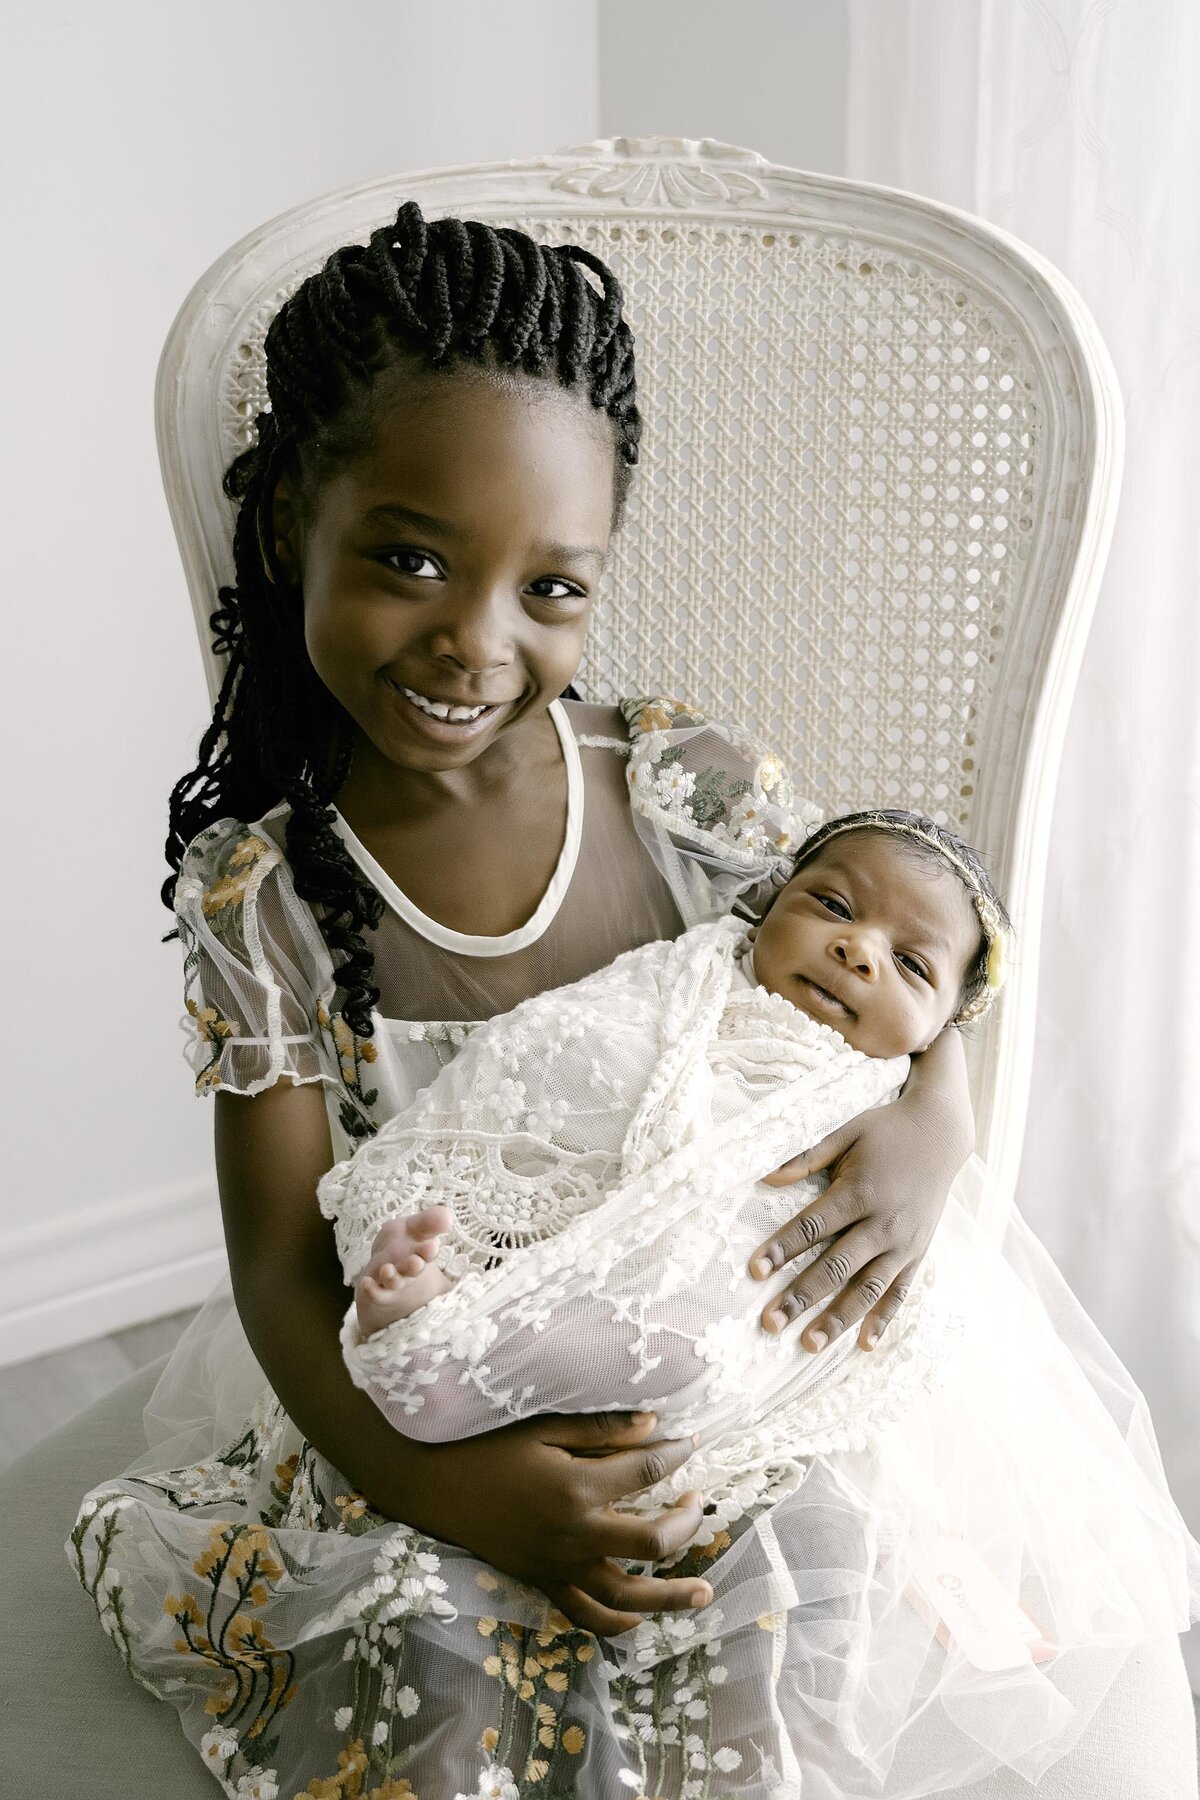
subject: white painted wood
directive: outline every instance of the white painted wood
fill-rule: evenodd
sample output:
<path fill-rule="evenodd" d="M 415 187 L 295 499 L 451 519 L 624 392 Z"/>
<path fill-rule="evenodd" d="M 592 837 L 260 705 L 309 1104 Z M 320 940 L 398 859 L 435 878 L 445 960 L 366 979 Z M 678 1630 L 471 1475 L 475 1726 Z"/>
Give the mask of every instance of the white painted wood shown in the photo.
<path fill-rule="evenodd" d="M 0 1367 L 38 1357 L 201 1302 L 227 1268 L 214 1180 L 205 1181 L 98 1205 L 68 1226 L 57 1220 L 29 1225 L 5 1235 L 5 1256 L 0 1272 Z"/>
<path fill-rule="evenodd" d="M 1083 303 L 1061 276 L 1027 247 L 964 213 L 892 190 L 790 170 L 723 143 L 615 138 L 525 162 L 422 171 L 334 194 L 287 213 L 236 244 L 197 284 L 173 327 L 160 364 L 157 411 L 161 463 L 213 690 L 220 678 L 206 635 L 217 585 L 230 577 L 231 506 L 219 492 L 222 468 L 250 440 L 263 398 L 261 339 L 281 300 L 339 244 L 363 239 L 411 196 L 427 211 L 519 223 L 541 238 L 574 238 L 608 258 L 624 282 L 637 336 L 648 429 L 643 464 L 582 684 L 591 697 L 668 687 L 723 715 L 745 716 L 792 752 L 803 786 L 825 806 L 906 802 L 940 814 L 984 851 L 1009 899 L 1020 933 L 1009 992 L 997 1015 L 969 1046 L 981 1148 L 1005 1183 L 1016 1177 L 1031 1068 L 1040 919 L 1048 833 L 1065 723 L 1113 522 L 1123 442 L 1119 394 L 1107 355 Z"/>

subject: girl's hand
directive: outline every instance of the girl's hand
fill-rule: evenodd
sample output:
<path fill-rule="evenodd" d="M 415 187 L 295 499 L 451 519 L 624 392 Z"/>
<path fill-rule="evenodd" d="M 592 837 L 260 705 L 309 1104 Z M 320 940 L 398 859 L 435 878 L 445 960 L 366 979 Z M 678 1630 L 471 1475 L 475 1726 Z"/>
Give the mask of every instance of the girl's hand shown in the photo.
<path fill-rule="evenodd" d="M 828 1188 L 751 1256 L 750 1273 L 762 1280 L 794 1258 L 828 1240 L 826 1248 L 763 1313 L 764 1328 L 776 1333 L 832 1295 L 832 1303 L 803 1329 L 801 1343 L 815 1353 L 860 1320 L 859 1346 L 871 1350 L 902 1304 L 938 1224 L 950 1186 L 974 1145 L 974 1126 L 961 1041 L 956 1030 L 949 1029 L 914 1063 L 908 1084 L 897 1102 L 865 1113 L 765 1179 L 772 1185 L 789 1185 L 828 1167 L 832 1177 Z"/>
<path fill-rule="evenodd" d="M 713 1591 L 704 1580 L 628 1574 L 613 1559 L 656 1562 L 681 1547 L 698 1529 L 702 1510 L 699 1496 L 691 1492 L 653 1519 L 615 1512 L 612 1501 L 651 1486 L 679 1467 L 693 1451 L 693 1440 L 654 1441 L 654 1414 L 591 1414 L 536 1418 L 477 1437 L 420 1450 L 438 1460 L 436 1536 L 457 1543 L 499 1569 L 544 1592 L 574 1625 L 600 1635 L 614 1635 L 637 1626 L 645 1613 L 682 1610 L 710 1603 Z"/>

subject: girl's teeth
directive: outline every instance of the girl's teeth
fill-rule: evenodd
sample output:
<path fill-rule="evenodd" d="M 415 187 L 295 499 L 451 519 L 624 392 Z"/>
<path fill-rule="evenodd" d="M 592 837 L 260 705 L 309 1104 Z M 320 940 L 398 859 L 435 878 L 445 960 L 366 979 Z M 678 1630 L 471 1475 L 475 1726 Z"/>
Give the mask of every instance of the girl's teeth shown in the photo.
<path fill-rule="evenodd" d="M 486 708 L 482 705 L 477 707 L 453 706 L 431 700 L 405 687 L 402 690 L 414 705 L 427 714 L 441 720 L 452 722 L 469 722 L 479 717 Z"/>

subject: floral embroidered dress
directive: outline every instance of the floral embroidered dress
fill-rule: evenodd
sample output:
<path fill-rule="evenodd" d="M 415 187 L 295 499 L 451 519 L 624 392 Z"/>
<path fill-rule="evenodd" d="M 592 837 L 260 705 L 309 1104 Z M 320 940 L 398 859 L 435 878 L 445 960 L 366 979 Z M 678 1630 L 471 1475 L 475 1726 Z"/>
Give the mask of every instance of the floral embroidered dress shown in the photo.
<path fill-rule="evenodd" d="M 227 1793 L 253 1800 L 452 1800 L 456 1796 L 797 1796 L 924 1796 L 1006 1765 L 1031 1778 L 1071 1747 L 1130 1648 L 1186 1622 L 1189 1545 L 1165 1489 L 1141 1398 L 1011 1212 L 1001 1252 L 979 1226 L 979 1196 L 967 1181 L 937 1237 L 937 1286 L 924 1283 L 857 1391 L 849 1360 L 823 1385 L 818 1358 L 807 1402 L 841 1396 L 747 1460 L 745 1434 L 721 1467 L 719 1438 L 702 1473 L 715 1505 L 680 1567 L 705 1572 L 718 1597 L 698 1614 L 664 1616 L 609 1644 L 572 1630 L 542 1599 L 462 1551 L 377 1517 L 284 1415 L 247 1348 L 226 1290 L 215 1297 L 182 1342 L 150 1405 L 148 1458 L 86 1498 L 67 1550 L 130 1674 L 178 1709 L 184 1729 Z M 254 1094 L 281 1078 L 324 1085 L 336 1155 L 375 1155 L 370 1139 L 436 1078 L 478 1022 L 770 893 L 815 814 L 795 801 L 777 758 L 672 701 L 633 701 L 619 712 L 558 703 L 551 709 L 568 775 L 567 821 L 558 869 L 531 920 L 503 938 L 468 938 L 423 915 L 342 825 L 346 846 L 388 904 L 373 945 L 382 997 L 373 1039 L 357 1041 L 336 1012 L 330 960 L 311 912 L 295 895 L 283 849 L 284 815 L 211 827 L 189 849 L 176 900 L 187 959 L 189 1048 L 199 1088 Z M 743 1381 L 748 1343 L 731 1249 L 729 1319 L 707 1340 L 716 1387 Z M 809 1193 L 758 1188 L 764 1230 L 790 1216 Z M 756 1174 L 795 1142 L 784 1119 L 764 1118 Z M 544 1125 L 564 1118 L 551 1093 Z M 742 1052 L 725 1034 L 729 1069 Z"/>

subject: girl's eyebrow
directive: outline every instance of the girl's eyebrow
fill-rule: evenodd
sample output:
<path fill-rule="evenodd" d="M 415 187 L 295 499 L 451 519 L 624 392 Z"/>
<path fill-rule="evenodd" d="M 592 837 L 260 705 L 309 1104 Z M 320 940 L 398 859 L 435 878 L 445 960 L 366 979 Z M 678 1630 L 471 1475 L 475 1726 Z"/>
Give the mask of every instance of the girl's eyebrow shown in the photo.
<path fill-rule="evenodd" d="M 369 509 L 364 518 L 364 525 L 386 524 L 403 526 L 461 543 L 466 534 L 450 522 L 398 504 L 378 504 Z M 604 551 L 597 547 L 583 547 L 551 543 L 540 547 L 539 554 L 553 561 L 567 561 L 590 560 L 603 565 L 606 559 Z"/>
<path fill-rule="evenodd" d="M 404 525 L 455 540 L 461 540 L 463 534 L 461 530 L 445 520 L 396 504 L 380 504 L 369 509 L 364 520 L 365 525 L 389 523 Z"/>

